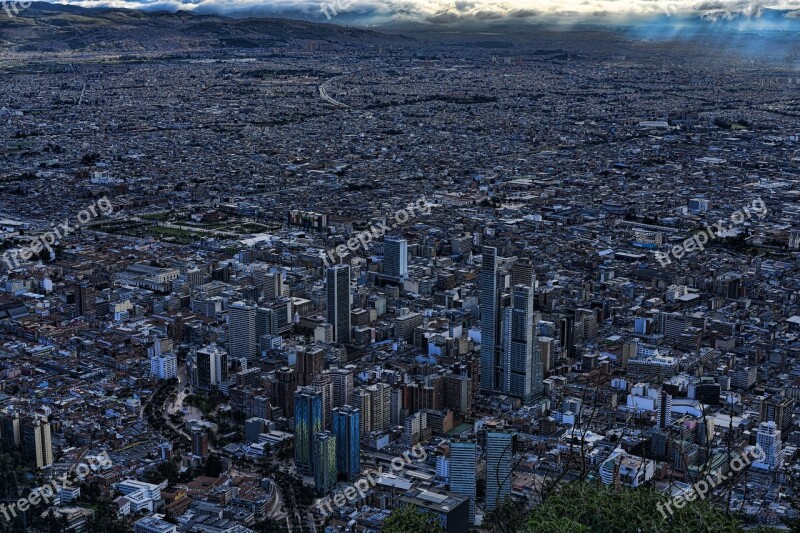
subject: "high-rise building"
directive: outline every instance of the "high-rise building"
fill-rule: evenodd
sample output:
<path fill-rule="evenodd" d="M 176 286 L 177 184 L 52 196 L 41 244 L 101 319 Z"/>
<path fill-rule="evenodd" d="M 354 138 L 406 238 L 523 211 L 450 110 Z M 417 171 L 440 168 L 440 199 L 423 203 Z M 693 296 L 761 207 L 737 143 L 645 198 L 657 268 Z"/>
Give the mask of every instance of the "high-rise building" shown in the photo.
<path fill-rule="evenodd" d="M 783 468 L 784 454 L 781 437 L 782 433 L 775 422 L 760 422 L 757 432 L 757 444 L 764 456 L 758 460 L 753 462 L 753 467 L 769 471 L 775 471 Z"/>
<path fill-rule="evenodd" d="M 404 421 L 404 427 L 400 441 L 402 446 L 406 448 L 410 448 L 424 441 L 424 436 L 429 435 L 428 428 L 428 417 L 426 411 L 419 411 L 406 417 Z"/>
<path fill-rule="evenodd" d="M 251 360 L 256 357 L 256 307 L 247 305 L 243 302 L 236 302 L 230 306 L 228 314 L 229 338 L 229 351 L 228 356 L 232 359 L 242 359 Z"/>
<path fill-rule="evenodd" d="M 301 386 L 311 385 L 315 377 L 321 374 L 324 368 L 325 358 L 325 352 L 322 348 L 316 347 L 310 347 L 302 350 L 298 350 L 297 355 L 297 366 L 298 384 Z"/>
<path fill-rule="evenodd" d="M 541 397 L 543 385 L 543 372 L 538 347 L 538 341 L 535 335 L 536 329 L 534 322 L 534 287 L 520 284 L 514 287 L 512 293 L 512 306 L 509 313 L 504 314 L 511 323 L 510 328 L 505 324 L 503 329 L 508 329 L 508 342 L 504 347 L 509 353 L 504 353 L 507 366 L 508 386 L 507 390 L 508 394 L 520 398 L 526 403 Z"/>
<path fill-rule="evenodd" d="M 315 489 L 321 493 L 327 493 L 334 487 L 337 481 L 337 438 L 331 433 L 326 431 L 314 435 L 313 445 L 314 465 L 314 473 Z"/>
<path fill-rule="evenodd" d="M 21 439 L 20 432 L 20 421 L 19 414 L 14 413 L 0 415 L 0 434 L 2 435 L 3 443 L 8 451 L 12 450 L 20 446 Z"/>
<path fill-rule="evenodd" d="M 511 286 L 524 285 L 528 287 L 535 287 L 534 267 L 530 261 L 522 260 L 516 260 L 512 266 L 511 273 Z"/>
<path fill-rule="evenodd" d="M 332 368 L 327 373 L 331 378 L 333 385 L 333 407 L 342 407 L 351 403 L 353 391 L 354 381 L 355 367 L 351 365 L 341 368 Z"/>
<path fill-rule="evenodd" d="M 475 518 L 475 506 L 477 479 L 476 476 L 477 451 L 476 442 L 467 440 L 453 440 L 450 444 L 449 479 L 449 484 L 450 492 L 470 498 L 470 512 L 469 516 L 470 524 L 474 524 Z"/>
<path fill-rule="evenodd" d="M 461 413 L 468 413 L 473 399 L 472 390 L 471 378 L 465 375 L 455 374 L 448 374 L 445 378 L 445 396 L 444 400 L 445 406 Z"/>
<path fill-rule="evenodd" d="M 371 416 L 372 420 L 371 429 L 373 431 L 377 430 L 382 431 L 388 430 L 390 421 L 390 410 L 391 400 L 390 395 L 391 387 L 385 383 L 379 383 L 365 387 L 371 398 Z"/>
<path fill-rule="evenodd" d="M 364 435 L 371 433 L 373 430 L 372 403 L 372 397 L 365 387 L 359 387 L 353 391 L 353 406 L 360 410 L 361 434 Z"/>
<path fill-rule="evenodd" d="M 407 240 L 402 238 L 393 236 L 387 236 L 384 240 L 384 275 L 393 279 L 402 280 L 407 277 L 408 269 L 408 259 Z"/>
<path fill-rule="evenodd" d="M 487 511 L 492 511 L 508 497 L 511 491 L 512 475 L 512 462 L 514 450 L 515 433 L 509 430 L 489 430 L 486 436 L 486 503 L 485 507 Z"/>
<path fill-rule="evenodd" d="M 204 458 L 209 455 L 209 438 L 205 428 L 193 427 L 191 431 L 192 447 L 192 454 L 196 456 Z"/>
<path fill-rule="evenodd" d="M 350 306 L 350 267 L 346 265 L 335 265 L 327 269 L 326 281 L 327 309 L 327 322 L 333 325 L 334 331 L 334 343 L 348 343 L 350 339 L 351 319 Z"/>
<path fill-rule="evenodd" d="M 175 354 L 171 352 L 156 355 L 150 359 L 150 367 L 152 375 L 161 380 L 170 379 L 177 376 L 177 358 Z"/>
<path fill-rule="evenodd" d="M 773 421 L 784 434 L 790 430 L 793 423 L 792 412 L 795 402 L 792 398 L 779 396 L 770 396 L 762 399 L 760 403 L 760 422 L 766 422 Z"/>
<path fill-rule="evenodd" d="M 256 309 L 255 326 L 255 335 L 257 348 L 261 349 L 268 348 L 265 346 L 261 346 L 262 337 L 265 335 L 277 335 L 277 317 L 271 308 L 259 307 Z"/>
<path fill-rule="evenodd" d="M 196 351 L 194 355 L 194 360 L 193 364 L 196 368 L 196 387 L 203 390 L 210 390 L 218 388 L 222 382 L 227 381 L 228 377 L 228 354 L 217 345 L 213 344 Z"/>
<path fill-rule="evenodd" d="M 319 374 L 313 381 L 310 386 L 322 394 L 323 404 L 323 429 L 331 429 L 332 419 L 331 421 L 333 405 L 333 385 L 330 377 L 325 374 Z"/>
<path fill-rule="evenodd" d="M 74 293 L 76 313 L 79 316 L 94 316 L 96 313 L 96 289 L 88 282 L 82 282 L 74 286 Z"/>
<path fill-rule="evenodd" d="M 283 280 L 281 272 L 270 272 L 266 266 L 259 265 L 253 268 L 253 282 L 266 300 L 272 300 L 281 297 L 283 292 Z"/>
<path fill-rule="evenodd" d="M 484 246 L 482 250 L 482 265 L 479 277 L 480 289 L 479 301 L 480 307 L 481 340 L 480 359 L 480 389 L 483 394 L 490 394 L 502 390 L 504 381 L 502 373 L 502 367 L 498 345 L 500 341 L 499 299 L 497 273 L 497 248 Z"/>
<path fill-rule="evenodd" d="M 297 388 L 294 396 L 295 428 L 295 464 L 298 471 L 304 475 L 313 475 L 314 471 L 313 455 L 315 434 L 322 432 L 324 422 L 322 393 L 310 387 Z"/>
<path fill-rule="evenodd" d="M 671 415 L 672 403 L 672 396 L 664 390 L 661 390 L 659 397 L 659 402 L 657 408 L 657 429 L 667 429 L 671 425 L 672 419 Z"/>
<path fill-rule="evenodd" d="M 338 474 L 352 482 L 360 473 L 360 447 L 361 425 L 360 420 L 361 414 L 360 409 L 347 405 L 341 408 L 333 408 L 333 432 L 336 437 L 337 446 L 336 461 Z"/>
<path fill-rule="evenodd" d="M 282 408 L 284 418 L 291 420 L 294 416 L 294 395 L 297 388 L 297 375 L 294 369 L 289 367 L 282 367 L 275 372 L 275 380 L 273 383 L 273 391 L 272 400 L 275 406 Z"/>
<path fill-rule="evenodd" d="M 50 423 L 42 420 L 36 419 L 22 424 L 21 431 L 21 449 L 23 457 L 31 464 L 35 464 L 37 468 L 43 468 L 53 464 L 53 460 Z"/>
<path fill-rule="evenodd" d="M 390 426 L 398 426 L 403 424 L 405 417 L 406 411 L 404 408 L 404 392 L 403 388 L 393 388 L 390 392 Z"/>

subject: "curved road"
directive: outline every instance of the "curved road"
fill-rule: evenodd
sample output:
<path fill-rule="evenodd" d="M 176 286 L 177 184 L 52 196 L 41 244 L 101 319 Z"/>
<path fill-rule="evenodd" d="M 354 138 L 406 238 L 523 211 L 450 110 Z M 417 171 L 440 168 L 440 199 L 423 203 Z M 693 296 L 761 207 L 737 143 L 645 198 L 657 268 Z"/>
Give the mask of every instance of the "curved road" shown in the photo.
<path fill-rule="evenodd" d="M 319 90 L 320 96 L 323 100 L 335 106 L 349 108 L 350 106 L 339 101 L 328 95 L 327 90 L 328 85 L 335 80 L 344 77 L 342 76 L 335 76 L 337 77 L 331 78 L 321 85 L 319 86 Z"/>

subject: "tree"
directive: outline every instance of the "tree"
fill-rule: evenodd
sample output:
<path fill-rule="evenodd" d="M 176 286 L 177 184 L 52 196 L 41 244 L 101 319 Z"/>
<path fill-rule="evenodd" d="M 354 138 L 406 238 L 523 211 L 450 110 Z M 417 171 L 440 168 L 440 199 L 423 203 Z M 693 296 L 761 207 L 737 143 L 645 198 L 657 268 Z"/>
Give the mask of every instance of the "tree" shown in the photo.
<path fill-rule="evenodd" d="M 732 533 L 741 531 L 741 524 L 738 519 L 714 508 L 707 500 L 696 500 L 686 503 L 680 508 L 671 505 L 672 514 L 668 514 L 664 504 L 668 501 L 663 494 L 647 487 L 633 489 L 625 487 L 612 487 L 593 482 L 573 482 L 564 484 L 543 503 L 532 510 L 518 531 L 544 533 L 611 531 L 618 533 L 635 533 L 645 531 L 649 533 L 683 533 L 687 531 L 700 531 L 720 533 Z M 760 529 L 765 532 L 770 530 Z"/>
<path fill-rule="evenodd" d="M 483 528 L 493 533 L 511 533 L 517 531 L 524 522 L 527 514 L 527 510 L 525 504 L 513 498 L 507 497 L 493 510 L 486 514 L 482 524 Z"/>
<path fill-rule="evenodd" d="M 445 532 L 438 518 L 434 515 L 426 512 L 422 512 L 410 505 L 402 505 L 389 516 L 384 523 L 382 533 L 418 533 L 420 532 L 433 533 Z"/>

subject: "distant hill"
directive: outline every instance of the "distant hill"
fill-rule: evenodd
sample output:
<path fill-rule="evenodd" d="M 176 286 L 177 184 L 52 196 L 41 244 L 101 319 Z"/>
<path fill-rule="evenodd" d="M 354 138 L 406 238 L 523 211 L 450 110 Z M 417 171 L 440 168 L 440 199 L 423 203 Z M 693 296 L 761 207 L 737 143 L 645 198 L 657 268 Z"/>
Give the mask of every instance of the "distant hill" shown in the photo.
<path fill-rule="evenodd" d="M 376 45 L 393 43 L 400 44 L 414 41 L 400 36 L 387 36 L 371 31 L 335 25 L 275 18 L 241 18 L 235 19 L 213 14 L 196 14 L 184 11 L 168 12 L 99 8 L 86 8 L 35 1 L 31 6 L 10 19 L 0 12 L 0 48 L 25 52 L 48 51 L 120 52 L 137 53 L 157 51 L 185 51 L 214 48 L 249 48 L 279 46 L 300 40 L 316 40 L 341 44 Z"/>

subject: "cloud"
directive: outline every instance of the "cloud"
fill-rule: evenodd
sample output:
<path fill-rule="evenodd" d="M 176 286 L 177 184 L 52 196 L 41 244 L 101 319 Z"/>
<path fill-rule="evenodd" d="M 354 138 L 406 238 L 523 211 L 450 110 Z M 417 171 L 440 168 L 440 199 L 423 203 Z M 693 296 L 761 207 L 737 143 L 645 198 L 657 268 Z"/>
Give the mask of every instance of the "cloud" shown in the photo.
<path fill-rule="evenodd" d="M 399 18 L 423 21 L 437 25 L 473 21 L 491 22 L 504 19 L 551 18 L 582 18 L 670 14 L 703 15 L 710 20 L 729 17 L 733 14 L 757 18 L 763 16 L 765 8 L 792 10 L 785 17 L 795 19 L 800 18 L 800 0 L 775 0 L 761 3 L 744 0 L 583 0 L 518 0 L 514 1 L 492 0 L 346 0 L 58 0 L 58 3 L 90 7 L 103 7 L 177 11 L 184 10 L 199 13 L 214 13 L 236 16 L 256 15 L 265 16 L 280 16 L 325 21 L 320 9 L 324 1 L 344 6 L 336 9 L 339 14 L 332 22 L 351 22 L 355 20 L 368 24 L 374 19 L 388 20 Z"/>

